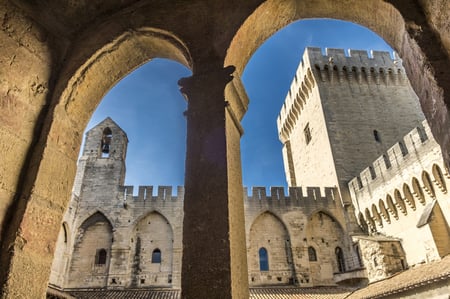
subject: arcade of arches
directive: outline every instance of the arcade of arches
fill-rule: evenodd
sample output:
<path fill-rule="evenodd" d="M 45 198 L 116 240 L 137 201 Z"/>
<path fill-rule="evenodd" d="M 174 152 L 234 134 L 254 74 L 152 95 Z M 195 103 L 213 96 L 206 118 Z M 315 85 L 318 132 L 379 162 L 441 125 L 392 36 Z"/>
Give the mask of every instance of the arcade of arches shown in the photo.
<path fill-rule="evenodd" d="M 194 76 L 180 80 L 181 90 L 188 100 L 187 123 L 188 127 L 185 188 L 185 211 L 183 245 L 183 298 L 247 298 L 248 294 L 245 251 L 239 142 L 242 132 L 239 122 L 247 108 L 247 100 L 239 78 L 249 58 L 268 37 L 291 22 L 306 18 L 333 18 L 351 21 L 370 28 L 386 40 L 400 55 L 435 137 L 443 149 L 444 159 L 449 162 L 449 149 L 450 61 L 450 3 L 445 0 L 425 1 L 382 0 L 360 1 L 311 0 L 185 1 L 134 0 L 116 1 L 37 1 L 7 0 L 0 3 L 1 23 L 0 70 L 0 148 L 2 153 L 0 177 L 1 263 L 0 278 L 3 298 L 35 298 L 44 296 L 62 215 L 69 201 L 83 131 L 94 109 L 108 90 L 129 72 L 155 57 L 174 59 L 192 69 Z"/>

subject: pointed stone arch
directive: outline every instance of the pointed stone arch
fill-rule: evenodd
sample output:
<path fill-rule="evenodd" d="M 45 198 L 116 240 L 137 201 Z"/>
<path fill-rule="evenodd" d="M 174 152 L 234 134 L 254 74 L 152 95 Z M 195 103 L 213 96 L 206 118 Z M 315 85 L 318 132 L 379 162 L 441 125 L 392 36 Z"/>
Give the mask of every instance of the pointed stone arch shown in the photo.
<path fill-rule="evenodd" d="M 318 258 L 320 266 L 314 263 L 309 263 L 311 279 L 314 284 L 327 284 L 334 283 L 333 274 L 337 272 L 338 266 L 335 257 L 335 248 L 339 247 L 343 249 L 348 247 L 347 241 L 344 237 L 344 230 L 342 226 L 332 214 L 323 210 L 317 210 L 308 217 L 308 222 L 306 226 L 306 242 L 305 246 L 314 246 Z"/>
<path fill-rule="evenodd" d="M 407 211 L 405 203 L 403 198 L 399 190 L 397 189 L 395 189 L 394 192 L 395 204 L 400 210 L 404 215 L 407 215 Z"/>
<path fill-rule="evenodd" d="M 403 186 L 403 193 L 405 197 L 405 200 L 414 212 L 416 209 L 414 197 L 408 184 L 404 183 Z"/>
<path fill-rule="evenodd" d="M 432 167 L 432 172 L 434 179 L 435 184 L 436 184 L 441 191 L 442 193 L 446 194 L 447 192 L 447 187 L 446 183 L 445 178 L 441 169 L 439 165 L 435 164 Z"/>
<path fill-rule="evenodd" d="M 428 172 L 427 171 L 423 171 L 422 174 L 422 179 L 424 190 L 431 196 L 429 197 L 435 198 L 436 196 L 433 184 L 430 176 Z"/>
<path fill-rule="evenodd" d="M 73 253 L 71 258 L 66 281 L 65 286 L 69 288 L 84 287 L 105 287 L 107 284 L 107 275 L 109 271 L 109 266 L 111 258 L 111 251 L 113 240 L 113 226 L 107 217 L 102 212 L 97 211 L 83 221 L 76 232 L 73 248 Z M 102 263 L 98 263 L 99 259 L 99 253 L 102 253 Z"/>
<path fill-rule="evenodd" d="M 130 256 L 131 280 L 131 287 L 170 287 L 172 283 L 172 279 L 174 268 L 173 250 L 174 236 L 172 225 L 168 219 L 160 212 L 154 210 L 139 217 L 135 223 L 134 227 L 131 234 L 131 251 Z"/>
<path fill-rule="evenodd" d="M 248 264 L 250 285 L 285 284 L 294 281 L 294 271 L 293 266 L 290 235 L 287 228 L 282 219 L 270 211 L 264 211 L 255 218 L 250 228 L 247 249 Z M 260 256 L 261 248 L 265 252 L 268 265 L 266 270 L 262 271 L 261 263 Z"/>
<path fill-rule="evenodd" d="M 382 216 L 385 220 L 387 223 L 391 223 L 390 216 L 388 212 L 385 204 L 383 200 L 381 199 L 379 199 L 379 210 Z"/>

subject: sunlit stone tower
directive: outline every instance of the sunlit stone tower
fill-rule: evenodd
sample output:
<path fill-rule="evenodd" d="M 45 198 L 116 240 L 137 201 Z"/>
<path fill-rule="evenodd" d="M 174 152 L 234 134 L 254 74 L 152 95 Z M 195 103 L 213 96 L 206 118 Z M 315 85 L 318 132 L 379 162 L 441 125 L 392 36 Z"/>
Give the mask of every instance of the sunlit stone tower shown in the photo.
<path fill-rule="evenodd" d="M 283 156 L 287 181 L 289 186 L 338 186 L 344 201 L 348 200 L 347 182 L 354 177 L 371 162 L 381 155 L 402 136 L 421 123 L 424 118 L 420 108 L 418 98 L 412 90 L 401 61 L 396 55 L 393 60 L 388 52 L 373 51 L 370 58 L 366 51 L 350 50 L 348 55 L 341 49 L 327 49 L 324 56 L 320 48 L 307 48 L 299 65 L 284 104 L 277 120 L 279 136 L 283 144 Z"/>

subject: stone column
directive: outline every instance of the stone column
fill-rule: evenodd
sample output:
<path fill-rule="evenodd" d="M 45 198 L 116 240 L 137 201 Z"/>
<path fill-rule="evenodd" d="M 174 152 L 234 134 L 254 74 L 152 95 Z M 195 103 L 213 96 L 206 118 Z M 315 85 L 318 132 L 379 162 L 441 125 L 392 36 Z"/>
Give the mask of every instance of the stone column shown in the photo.
<path fill-rule="evenodd" d="M 249 298 L 248 285 L 243 200 L 239 142 L 242 131 L 239 122 L 246 110 L 245 100 L 240 99 L 239 84 L 232 83 L 234 67 L 230 66 L 216 71 L 204 74 L 195 74 L 191 77 L 179 80 L 181 91 L 188 100 L 187 123 L 187 141 L 183 238 L 182 283 L 182 299 L 215 298 Z"/>

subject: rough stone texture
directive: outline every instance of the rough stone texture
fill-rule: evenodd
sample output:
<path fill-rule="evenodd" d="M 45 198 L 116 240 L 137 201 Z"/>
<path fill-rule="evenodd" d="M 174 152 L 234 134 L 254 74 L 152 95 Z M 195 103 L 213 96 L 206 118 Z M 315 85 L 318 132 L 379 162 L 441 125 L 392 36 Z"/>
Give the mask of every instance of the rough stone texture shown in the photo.
<path fill-rule="evenodd" d="M 399 137 L 404 135 L 421 122 L 424 117 L 420 110 L 418 100 L 410 86 L 400 60 L 391 58 L 388 52 L 373 52 L 371 58 L 366 51 L 351 50 L 349 54 L 339 49 L 327 49 L 326 55 L 323 55 L 320 48 L 308 48 L 303 56 L 302 62 L 299 66 L 284 105 L 278 119 L 280 138 L 285 145 L 289 141 L 290 155 L 285 155 L 284 160 L 294 160 L 293 167 L 285 172 L 295 174 L 296 184 L 304 186 L 339 186 L 340 194 L 348 194 L 347 182 L 367 166 L 367 162 L 375 159 L 397 141 Z M 305 139 L 305 129 L 307 125 L 312 139 L 307 143 Z M 310 174 L 312 169 L 316 170 L 314 174 Z"/>
<path fill-rule="evenodd" d="M 449 86 L 450 66 L 448 36 L 449 9 L 446 1 L 408 1 L 404 0 L 344 1 L 325 0 L 321 1 L 270 0 L 228 1 L 165 1 L 159 0 L 129 1 L 33 1 L 11 0 L 0 3 L 1 30 L 0 81 L 2 110 L 0 136 L 0 148 L 4 149 L 0 176 L 1 261 L 0 278 L 4 297 L 42 297 L 46 289 L 42 282 L 32 283 L 37 274 L 49 273 L 52 251 L 42 253 L 41 249 L 30 245 L 35 241 L 27 238 L 25 246 L 21 246 L 24 232 L 28 237 L 42 239 L 54 245 L 58 232 L 49 225 L 44 227 L 34 226 L 36 210 L 31 207 L 36 199 L 47 212 L 39 216 L 47 218 L 43 223 L 59 222 L 70 198 L 70 186 L 75 174 L 76 157 L 81 143 L 81 133 L 94 109 L 104 95 L 117 81 L 139 65 L 155 57 L 165 57 L 179 61 L 191 67 L 195 75 L 216 71 L 224 66 L 235 65 L 239 76 L 252 53 L 272 34 L 291 22 L 308 17 L 330 17 L 353 21 L 374 30 L 395 48 L 404 60 L 406 71 L 418 96 L 435 138 L 443 149 L 450 148 L 448 108 L 450 96 Z M 26 271 L 17 266 L 26 260 L 33 260 L 37 256 L 41 257 Z M 189 143 L 187 152 L 194 152 L 199 143 Z M 448 151 L 443 150 L 444 162 L 448 164 Z M 201 173 L 204 169 L 194 163 L 195 172 Z M 223 225 L 240 235 L 227 221 Z M 204 178 L 213 185 L 217 177 Z M 199 137 L 193 130 L 187 138 Z M 208 197 L 206 190 L 195 196 Z M 186 176 L 187 182 L 194 178 L 194 173 Z M 226 155 L 226 164 L 233 155 Z M 228 183 L 230 176 L 221 180 Z M 207 98 L 210 94 L 204 93 L 201 97 Z M 228 145 L 222 143 L 222 151 Z"/>
<path fill-rule="evenodd" d="M 71 203 L 63 219 L 50 277 L 50 286 L 61 289 L 107 288 L 112 289 L 158 287 L 179 289 L 181 285 L 181 237 L 183 226 L 183 208 L 189 204 L 184 197 L 184 188 L 179 187 L 176 194 L 172 196 L 172 187 L 162 185 L 156 189 L 151 186 L 139 186 L 136 197 L 133 186 L 123 186 L 124 179 L 127 136 L 114 121 L 108 117 L 88 132 L 79 162 Z M 297 284 L 303 286 L 335 285 L 333 274 L 339 272 L 335 254 L 336 247 L 341 247 L 345 257 L 346 271 L 362 267 L 353 263 L 356 258 L 345 222 L 347 218 L 336 188 L 290 188 L 288 196 L 282 187 L 272 187 L 268 196 L 265 187 L 254 187 L 250 196 L 242 188 L 238 194 L 246 224 L 240 223 L 247 252 L 249 275 L 241 280 L 247 280 L 253 286 Z M 258 251 L 263 247 L 268 251 L 269 269 L 261 271 Z M 155 248 L 161 251 L 161 263 L 152 263 L 152 255 Z M 104 248 L 106 254 L 105 263 L 96 263 L 98 252 Z M 316 253 L 315 261 L 309 261 L 308 247 L 313 247 Z M 247 273 L 246 257 L 239 259 L 240 266 Z M 204 247 L 200 260 L 211 249 Z M 109 145 L 107 153 L 102 152 L 105 144 Z M 211 271 L 209 266 L 203 265 L 203 271 Z"/>
<path fill-rule="evenodd" d="M 388 150 L 385 155 L 392 164 L 388 168 L 383 157 L 378 158 L 370 167 L 375 170 L 376 177 L 372 177 L 369 168 L 365 169 L 358 178 L 353 179 L 349 184 L 352 199 L 361 223 L 366 223 L 372 233 L 380 233 L 400 238 L 409 264 L 415 264 L 439 259 L 449 253 L 448 249 L 440 253 L 438 247 L 447 247 L 449 242 L 448 225 L 448 220 L 450 216 L 450 204 L 447 198 L 447 182 L 448 174 L 443 165 L 440 148 L 432 137 L 425 120 L 423 126 L 414 129 L 401 140 L 406 150 L 404 156 L 398 143 Z M 437 216 L 426 219 L 425 223 L 419 225 L 419 220 L 430 204 L 437 204 L 443 210 L 434 212 Z M 418 238 L 422 241 L 417 243 Z"/>

